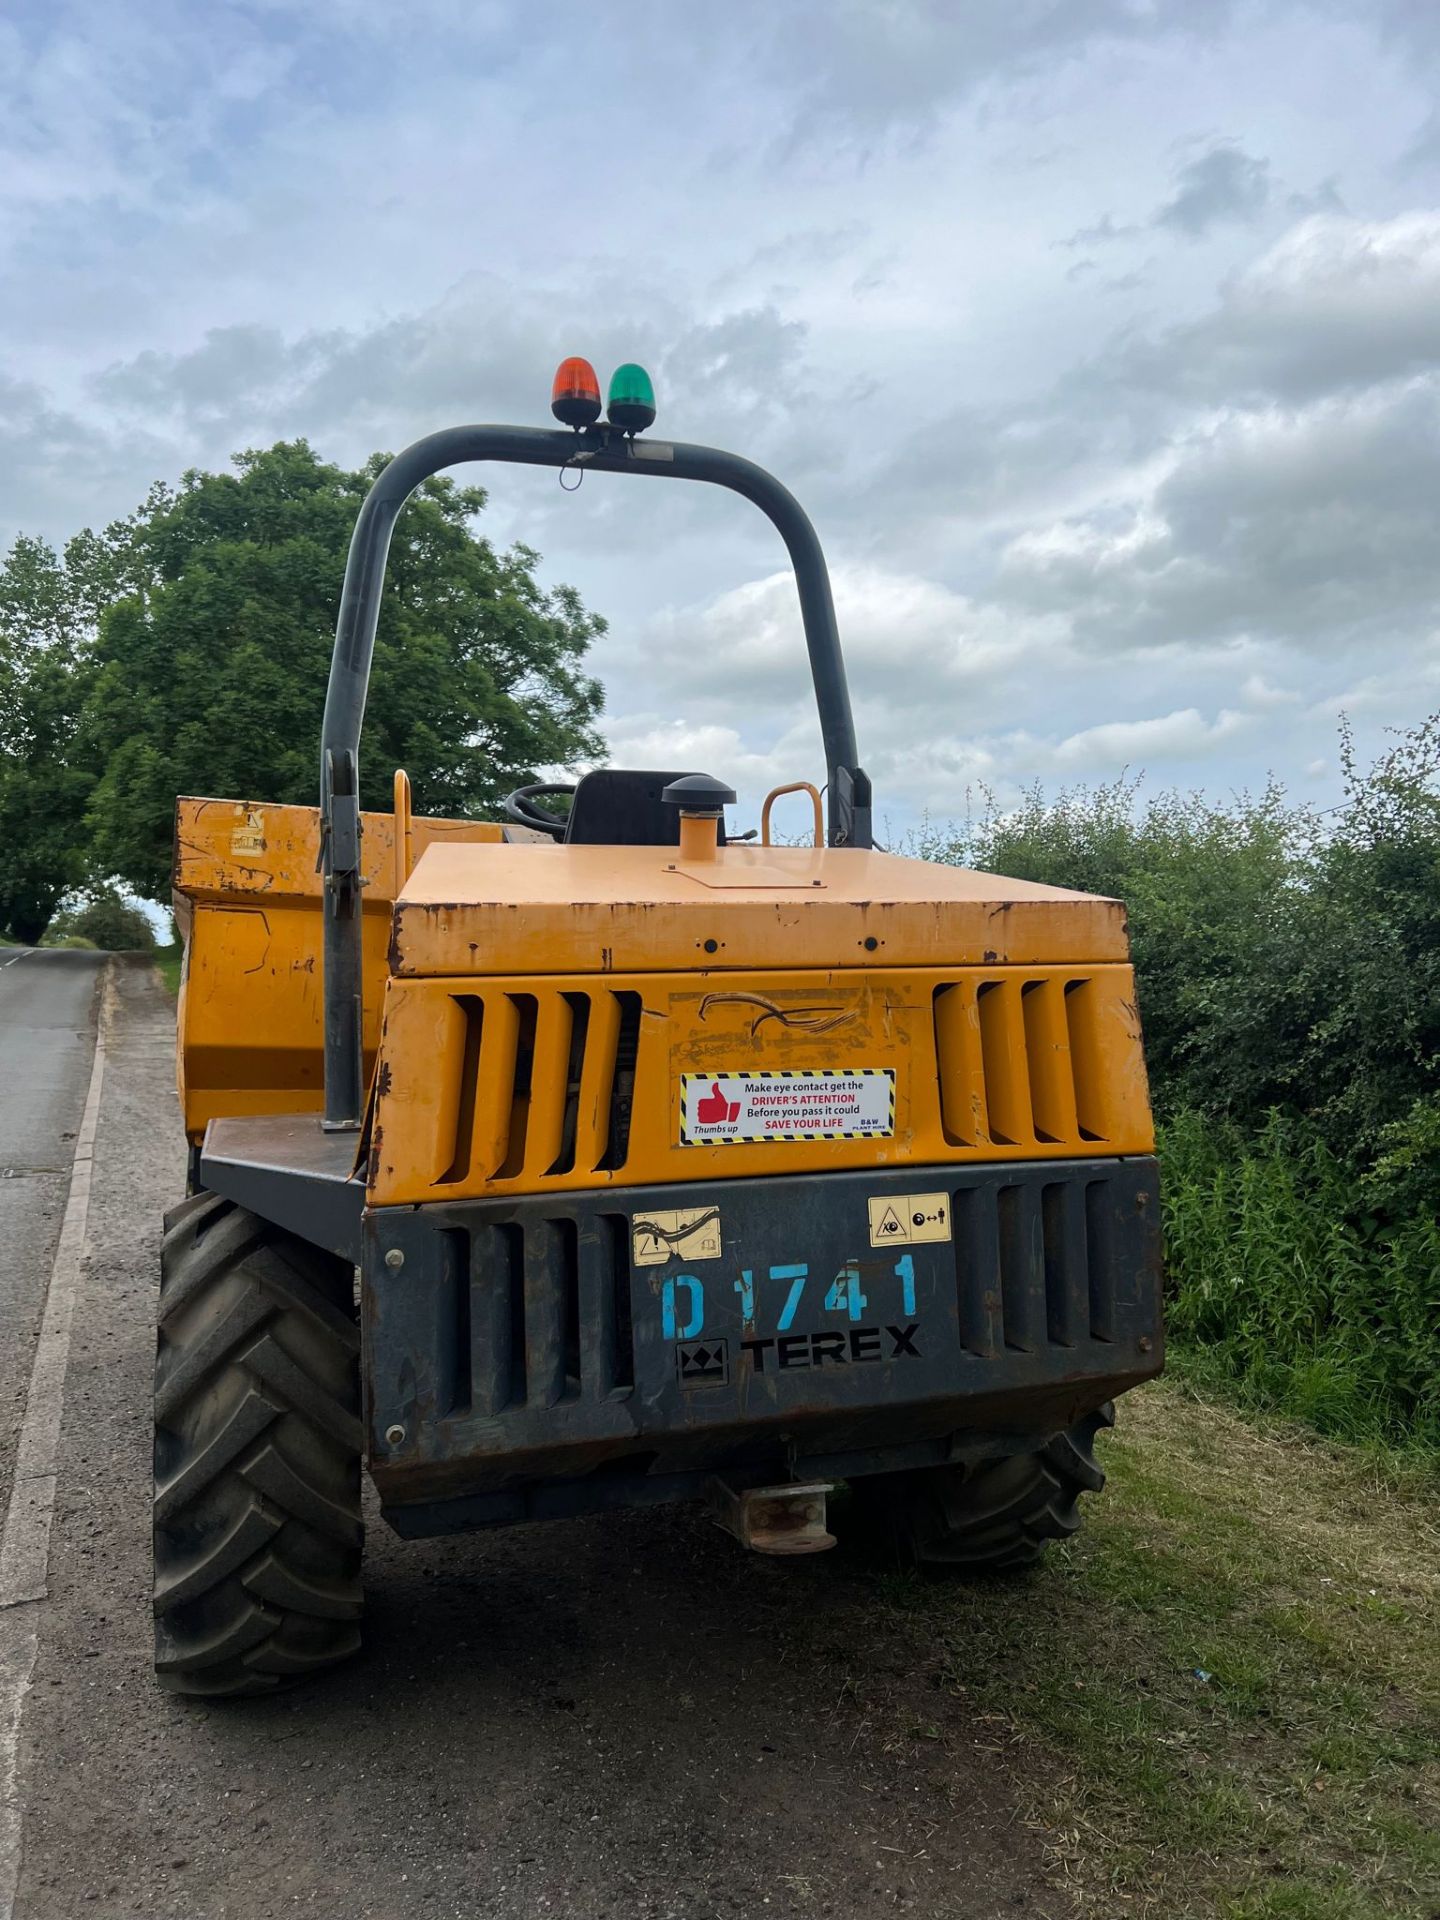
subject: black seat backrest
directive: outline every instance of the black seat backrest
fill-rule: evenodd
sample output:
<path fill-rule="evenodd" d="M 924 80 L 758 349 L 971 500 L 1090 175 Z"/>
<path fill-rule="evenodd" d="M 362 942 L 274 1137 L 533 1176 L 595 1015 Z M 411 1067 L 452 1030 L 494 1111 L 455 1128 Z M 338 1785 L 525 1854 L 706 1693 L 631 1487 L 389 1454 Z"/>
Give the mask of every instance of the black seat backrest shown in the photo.
<path fill-rule="evenodd" d="M 679 808 L 663 802 L 661 796 L 666 786 L 693 770 L 667 771 L 638 771 L 604 768 L 585 774 L 578 783 L 569 810 L 566 843 L 597 845 L 679 845 Z M 723 818 L 717 835 L 721 844 L 725 842 Z"/>

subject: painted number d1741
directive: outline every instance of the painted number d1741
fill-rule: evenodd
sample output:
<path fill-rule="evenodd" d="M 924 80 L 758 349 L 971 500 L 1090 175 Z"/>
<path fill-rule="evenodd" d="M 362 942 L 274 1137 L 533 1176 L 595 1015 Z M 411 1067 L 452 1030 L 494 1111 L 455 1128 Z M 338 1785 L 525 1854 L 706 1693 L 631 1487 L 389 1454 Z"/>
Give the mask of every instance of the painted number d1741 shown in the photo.
<path fill-rule="evenodd" d="M 893 1298 L 872 1301 L 862 1290 L 859 1266 L 849 1262 L 827 1283 L 804 1263 L 781 1263 L 762 1270 L 743 1269 L 734 1283 L 745 1334 L 753 1334 L 762 1320 L 779 1334 L 789 1333 L 808 1300 L 807 1321 L 818 1311 L 859 1323 L 869 1308 L 874 1315 L 897 1311 L 904 1318 L 916 1313 L 916 1279 L 913 1255 L 906 1253 L 896 1260 L 885 1290 Z M 706 1329 L 706 1294 L 703 1282 L 691 1274 L 678 1274 L 665 1279 L 661 1294 L 663 1334 L 666 1340 L 693 1340 Z"/>

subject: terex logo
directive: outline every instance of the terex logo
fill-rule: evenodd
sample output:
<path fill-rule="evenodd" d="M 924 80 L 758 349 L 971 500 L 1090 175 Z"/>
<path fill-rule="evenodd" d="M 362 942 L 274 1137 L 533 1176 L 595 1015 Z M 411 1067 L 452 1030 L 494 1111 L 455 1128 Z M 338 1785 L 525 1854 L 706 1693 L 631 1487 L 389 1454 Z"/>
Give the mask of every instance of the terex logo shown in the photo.
<path fill-rule="evenodd" d="M 697 1122 L 702 1125 L 731 1124 L 737 1120 L 740 1112 L 740 1103 L 727 1100 L 716 1080 L 712 1085 L 711 1093 L 700 1098 L 696 1104 L 695 1115 Z"/>
<path fill-rule="evenodd" d="M 772 1353 L 776 1370 L 796 1370 L 826 1365 L 887 1361 L 905 1357 L 922 1357 L 915 1342 L 920 1324 L 914 1322 L 904 1327 L 855 1327 L 843 1332 L 820 1332 L 741 1341 L 741 1352 L 749 1356 L 755 1372 L 765 1373 Z"/>

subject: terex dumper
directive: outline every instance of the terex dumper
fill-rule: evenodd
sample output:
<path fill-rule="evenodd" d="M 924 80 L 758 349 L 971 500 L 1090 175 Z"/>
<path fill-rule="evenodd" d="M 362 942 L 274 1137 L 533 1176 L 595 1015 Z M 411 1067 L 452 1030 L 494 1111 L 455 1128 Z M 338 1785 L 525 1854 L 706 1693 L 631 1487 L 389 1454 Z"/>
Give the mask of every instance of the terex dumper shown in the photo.
<path fill-rule="evenodd" d="M 795 499 L 761 468 L 725 452 L 644 438 L 654 405 L 639 369 L 620 370 L 605 419 L 589 365 L 567 361 L 554 393 L 560 430 L 476 425 L 430 435 L 390 462 L 361 508 L 346 571 L 323 725 L 319 808 L 181 799 L 174 880 L 187 936 L 179 1067 L 193 1191 L 166 1220 L 156 1382 L 155 1507 L 157 1670 L 182 1693 L 262 1692 L 331 1665 L 360 1644 L 362 1463 L 393 1529 L 417 1537 L 660 1501 L 704 1499 L 747 1546 L 781 1552 L 828 1546 L 826 1493 L 843 1479 L 851 1519 L 880 1527 L 911 1561 L 978 1570 L 1022 1566 L 1077 1524 L 1076 1496 L 1103 1483 L 1092 1444 L 1115 1395 L 1161 1368 L 1157 1172 L 1124 914 L 1118 902 L 875 851 L 824 558 Z M 694 769 L 590 772 L 571 789 L 526 786 L 508 798 L 505 824 L 412 817 L 403 773 L 389 814 L 360 811 L 357 753 L 390 532 L 411 490 L 442 468 L 483 460 L 712 483 L 743 495 L 771 518 L 794 564 L 827 764 L 812 846 L 727 839 L 728 787 Z"/>

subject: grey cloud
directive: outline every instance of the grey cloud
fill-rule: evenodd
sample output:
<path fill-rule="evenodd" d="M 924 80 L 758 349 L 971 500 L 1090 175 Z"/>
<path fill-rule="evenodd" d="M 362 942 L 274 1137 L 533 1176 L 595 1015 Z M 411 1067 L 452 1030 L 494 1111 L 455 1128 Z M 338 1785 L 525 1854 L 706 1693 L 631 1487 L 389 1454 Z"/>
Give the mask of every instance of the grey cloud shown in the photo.
<path fill-rule="evenodd" d="M 1338 178 L 1331 174 L 1310 190 L 1293 192 L 1287 196 L 1286 207 L 1293 217 L 1302 218 L 1315 214 L 1345 214 L 1349 211 L 1339 189 Z"/>
<path fill-rule="evenodd" d="M 1056 243 L 1060 248 L 1073 249 L 1106 244 L 1135 236 L 1141 230 L 1133 225 L 1117 225 L 1112 215 L 1106 212 L 1098 222 L 1078 229 L 1064 239 Z"/>
<path fill-rule="evenodd" d="M 271 0 L 180 31 L 181 0 L 144 0 L 134 47 L 97 0 L 66 0 L 105 29 L 86 65 L 82 105 L 115 105 L 99 143 L 68 122 L 52 76 L 33 195 L 14 167 L 0 195 L 44 210 L 6 256 L 23 291 L 8 320 L 7 354 L 64 388 L 0 387 L 0 520 L 62 533 L 125 508 L 156 477 L 298 432 L 342 462 L 467 416 L 544 420 L 550 372 L 563 352 L 649 363 L 661 395 L 660 432 L 739 445 L 782 473 L 815 515 L 834 559 L 866 753 L 888 793 L 953 809 L 957 783 L 1176 755 L 1197 768 L 1269 750 L 1263 700 L 1234 690 L 1253 673 L 1322 701 L 1358 680 L 1355 657 L 1384 662 L 1392 713 L 1438 601 L 1421 507 L 1439 479 L 1440 215 L 1349 219 L 1332 180 L 1288 201 L 1301 223 L 1261 252 L 1244 220 L 1282 215 L 1290 182 L 1314 180 L 1327 131 L 1298 125 L 1333 95 L 1334 49 L 1296 78 L 1296 125 L 1275 123 L 1271 164 L 1219 147 L 1170 180 L 1154 167 L 1197 43 L 1239 17 L 1218 0 L 1026 0 L 985 9 L 919 0 L 738 0 L 723 10 L 601 0 L 558 53 L 537 9 L 446 1 L 320 0 L 301 17 Z M 609 683 L 616 732 L 665 741 L 684 712 L 758 775 L 814 735 L 798 636 L 734 583 L 764 586 L 784 556 L 760 516 L 711 490 L 590 485 L 571 501 L 544 475 L 505 475 L 486 526 L 554 551 L 614 626 L 595 662 Z M 1225 61 L 1240 75 L 1258 19 L 1277 44 L 1324 14 L 1363 53 L 1368 19 L 1337 0 L 1253 0 L 1230 39 L 1203 47 L 1204 111 L 1259 125 L 1248 80 L 1227 98 Z M 1374 105 L 1410 98 L 1377 49 L 1334 151 L 1374 138 L 1377 166 L 1345 185 L 1371 211 L 1394 207 Z M 1156 240 L 1153 222 L 1173 237 L 1209 232 L 1234 269 L 1204 310 L 1210 252 Z M 1158 312 L 1105 339 L 1113 304 L 1143 283 Z M 399 159 L 383 203 L 353 190 L 380 146 Z M 355 56 L 334 92 L 310 81 L 337 32 Z M 1016 143 L 1053 153 L 1050 174 L 1014 192 Z M 560 161 L 573 173 L 572 230 L 550 247 Z M 592 82 L 578 101 L 557 81 L 564 54 Z M 256 34 L 275 42 L 271 69 L 237 61 Z M 953 371 L 946 404 L 924 376 L 938 360 Z M 1084 219 L 1068 253 L 1046 252 L 1047 238 Z M 505 273 L 443 278 L 482 259 L 503 260 Z M 1121 125 L 1108 89 L 1117 84 L 1134 111 Z M 636 135 L 602 143 L 619 113 Z M 85 387 L 98 350 L 117 361 Z M 646 625 L 656 602 L 685 611 Z M 800 131 L 779 165 L 774 138 Z"/>
<path fill-rule="evenodd" d="M 1212 310 L 1193 322 L 1147 331 L 1129 327 L 1032 398 L 958 409 L 902 439 L 868 481 L 867 492 L 887 500 L 892 552 L 907 565 L 940 565 L 972 593 L 983 592 L 994 550 L 1022 530 L 1066 524 L 1082 512 L 1103 527 L 1108 512 L 1124 524 L 1137 497 L 1148 498 L 1155 481 L 1144 476 L 1158 462 L 1173 470 L 1210 445 L 1218 417 L 1232 422 L 1236 445 L 1246 420 L 1260 436 L 1269 420 L 1440 372 L 1440 213 L 1369 223 L 1320 215 L 1296 227 L 1224 285 Z M 1422 431 L 1429 414 L 1423 406 L 1416 415 Z"/>
<path fill-rule="evenodd" d="M 1144 224 L 1120 223 L 1108 211 L 1096 222 L 1079 228 L 1055 244 L 1069 250 L 1102 246 L 1135 239 L 1150 229 L 1168 230 L 1192 239 L 1204 238 L 1217 224 L 1246 223 L 1259 219 L 1272 198 L 1269 163 L 1249 156 L 1233 146 L 1224 143 L 1179 169 L 1175 177 L 1176 192 Z M 1295 214 L 1339 209 L 1341 203 L 1332 181 L 1326 181 L 1311 197 L 1291 196 L 1290 206 Z M 1132 274 L 1106 284 L 1112 290 L 1128 290 L 1140 284 L 1139 276 Z"/>
<path fill-rule="evenodd" d="M 1327 215 L 1305 221 L 1227 283 L 1211 313 L 1180 327 L 1124 334 L 1024 407 L 970 408 L 916 439 L 887 474 L 893 520 L 911 519 L 912 557 L 922 537 L 929 555 L 968 553 L 967 590 L 975 619 L 988 626 L 1007 610 L 1016 622 L 1058 621 L 1079 652 L 1117 662 L 1165 661 L 1189 694 L 1207 652 L 1259 646 L 1265 673 L 1304 678 L 1324 700 L 1370 657 L 1420 662 L 1440 612 L 1440 552 L 1433 535 L 1433 501 L 1440 489 L 1440 214 L 1368 223 Z M 1163 736 L 1221 750 L 1238 728 L 1178 723 Z M 1098 734 L 1085 748 L 1107 752 L 1115 740 Z M 1176 698 L 1151 713 L 1181 712 Z"/>
<path fill-rule="evenodd" d="M 33 383 L 14 380 L 0 373 L 0 439 L 6 454 L 0 465 L 0 551 L 7 550 L 17 532 L 34 533 L 58 543 L 86 524 L 104 524 L 139 500 L 148 482 L 167 467 L 161 444 L 145 426 L 123 429 L 60 405 Z"/>
<path fill-rule="evenodd" d="M 803 128 L 811 136 L 838 125 L 874 135 L 894 126 L 915 127 L 944 103 L 963 99 L 989 80 L 1023 75 L 1082 53 L 1096 45 L 1137 43 L 1177 34 L 1206 38 L 1220 30 L 1233 14 L 1232 0 L 1064 0 L 1008 0 L 1008 4 L 976 7 L 941 4 L 931 0 L 800 0 L 780 8 L 747 5 L 723 10 L 727 32 L 733 29 L 738 15 L 760 26 L 762 57 L 779 79 L 802 89 L 808 100 Z"/>
<path fill-rule="evenodd" d="M 617 288 L 593 287 L 598 320 L 575 320 L 570 296 L 537 288 L 524 293 L 493 276 L 472 274 L 434 307 L 363 330 L 322 330 L 288 340 L 275 329 L 256 324 L 212 329 L 198 348 L 175 354 L 148 352 L 104 370 L 91 384 L 98 399 L 125 412 L 169 419 L 185 430 L 233 427 L 282 414 L 312 434 L 364 422 L 383 432 L 436 415 L 474 418 L 513 410 L 517 386 L 534 394 L 537 414 L 544 415 L 552 369 L 565 354 L 583 348 L 603 378 L 620 360 L 638 358 L 653 372 L 663 405 L 720 406 L 751 423 L 804 404 L 796 373 L 804 330 L 771 307 L 752 308 L 701 321 L 664 298 L 615 297 Z"/>
<path fill-rule="evenodd" d="M 1270 398 L 1293 402 L 1410 375 L 1440 363 L 1440 213 L 1425 212 L 1376 223 L 1320 214 L 1292 229 L 1249 268 L 1226 283 L 1215 311 L 1198 322 L 1171 329 L 1150 347 L 1117 356 L 1112 372 L 1119 378 L 1207 401 Z"/>
<path fill-rule="evenodd" d="M 1266 208 L 1272 191 L 1268 162 L 1248 155 L 1234 146 L 1218 146 L 1180 169 L 1176 177 L 1177 191 L 1155 214 L 1153 224 L 1196 240 L 1205 236 L 1219 223 L 1255 221 Z"/>
<path fill-rule="evenodd" d="M 1103 649 L 1167 646 L 1242 634 L 1269 635 L 1312 651 L 1343 651 L 1425 630 L 1440 602 L 1440 568 L 1430 504 L 1440 486 L 1440 382 L 1430 380 L 1374 396 L 1325 401 L 1299 413 L 1233 414 L 1179 444 L 1171 473 L 1148 496 L 1021 535 L 1007 552 L 998 590 L 1028 612 L 1067 610 L 1081 643 Z"/>
<path fill-rule="evenodd" d="M 1257 259 L 1224 282 L 1212 310 L 1198 319 L 1148 332 L 1132 328 L 1117 333 L 1102 351 L 1062 374 L 1048 391 L 1021 407 L 972 411 L 963 424 L 962 498 L 1002 507 L 1011 488 L 1026 489 L 1050 465 L 1134 462 L 1164 447 L 1200 409 L 1295 407 L 1440 370 L 1440 213 L 1427 211 L 1376 223 L 1322 214 L 1296 224 Z"/>

